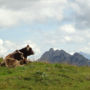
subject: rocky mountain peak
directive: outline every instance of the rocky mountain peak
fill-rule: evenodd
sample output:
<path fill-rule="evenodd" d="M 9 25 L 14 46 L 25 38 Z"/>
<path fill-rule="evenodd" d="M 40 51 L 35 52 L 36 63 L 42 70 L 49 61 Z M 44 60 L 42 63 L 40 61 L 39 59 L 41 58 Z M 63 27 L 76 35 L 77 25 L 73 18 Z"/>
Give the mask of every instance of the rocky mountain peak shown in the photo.
<path fill-rule="evenodd" d="M 52 47 L 51 49 L 43 54 L 39 60 L 40 61 L 47 61 L 53 63 L 69 63 L 69 64 L 81 66 L 86 65 L 90 65 L 90 64 L 89 60 L 79 53 L 77 53 L 77 52 L 72 55 L 71 55 L 65 51 L 63 50 L 54 50 Z"/>

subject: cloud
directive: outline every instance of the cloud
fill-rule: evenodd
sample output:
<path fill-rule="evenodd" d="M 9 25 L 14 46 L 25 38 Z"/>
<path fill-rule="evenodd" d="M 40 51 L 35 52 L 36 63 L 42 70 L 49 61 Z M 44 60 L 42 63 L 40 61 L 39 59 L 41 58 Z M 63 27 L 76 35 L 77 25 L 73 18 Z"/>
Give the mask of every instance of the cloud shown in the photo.
<path fill-rule="evenodd" d="M 60 30 L 61 30 L 66 33 L 71 33 L 69 34 L 75 33 L 75 27 L 73 25 L 69 24 L 66 24 L 62 26 L 61 25 Z"/>
<path fill-rule="evenodd" d="M 3 43 L 3 40 L 1 38 L 0 40 L 0 45 L 4 44 Z"/>
<path fill-rule="evenodd" d="M 90 48 L 87 46 L 85 46 L 81 48 L 80 47 L 79 51 L 87 53 L 90 53 Z"/>
<path fill-rule="evenodd" d="M 75 0 L 75 1 L 70 3 L 70 7 L 72 8 L 73 12 L 72 16 L 73 14 L 72 20 L 73 18 L 73 23 L 75 23 L 76 27 L 80 29 L 80 30 L 84 30 L 88 28 L 90 28 L 90 11 L 89 13 L 90 7 L 90 0 L 85 0 L 87 1 L 83 0 Z"/>
<path fill-rule="evenodd" d="M 4 8 L 0 8 L 0 27 L 10 27 L 14 25 L 18 24 L 19 20 L 20 20 L 20 14 L 17 12 Z"/>
<path fill-rule="evenodd" d="M 69 36 L 65 36 L 64 39 L 65 42 L 69 42 L 73 39 Z"/>
<path fill-rule="evenodd" d="M 0 7 L 5 7 L 9 9 L 14 9 L 14 10 L 26 8 L 31 6 L 37 2 L 41 0 L 0 0 Z M 11 3 L 12 3 L 12 4 L 11 5 Z"/>
<path fill-rule="evenodd" d="M 7 54 L 11 53 L 16 50 L 20 49 L 24 47 L 28 44 L 32 47 L 35 53 L 36 54 L 32 57 L 36 58 L 39 57 L 40 52 L 41 53 L 40 49 L 36 44 L 29 40 L 21 43 L 16 43 L 8 40 L 4 40 L 0 39 L 0 55 L 1 57 L 5 57 Z"/>
<path fill-rule="evenodd" d="M 77 28 L 79 28 L 79 30 L 84 30 L 90 27 L 90 12 L 88 12 L 90 7 L 89 2 L 90 4 L 90 1 L 88 0 L 87 1 L 83 0 L 0 0 L 0 27 L 9 27 L 17 25 L 24 23 L 30 24 L 31 23 L 35 22 L 39 23 L 43 23 L 47 22 L 46 23 L 50 20 L 60 22 L 58 23 L 63 22 L 61 23 L 66 22 L 72 24 L 72 23 L 75 24 L 76 29 Z M 70 26 L 69 25 L 68 28 L 72 28 L 71 26 Z M 62 28 L 65 28 L 66 27 L 68 26 L 66 26 L 64 27 Z M 70 31 L 72 29 L 68 30 Z"/>
<path fill-rule="evenodd" d="M 58 29 L 52 31 L 48 31 L 48 32 L 49 33 L 45 32 L 42 33 L 44 38 L 45 38 L 46 43 L 50 44 L 48 45 L 53 44 L 55 47 L 55 45 L 59 45 L 59 43 L 62 44 L 60 43 L 65 44 L 69 43 L 72 44 L 80 44 L 88 42 L 86 41 L 89 40 L 90 37 L 88 36 L 90 36 L 89 31 L 90 30 L 85 30 L 87 31 L 83 30 L 84 31 L 78 30 L 76 27 L 75 28 L 73 24 L 65 24 L 60 26 L 59 25 Z"/>
<path fill-rule="evenodd" d="M 42 23 L 40 22 L 47 22 L 49 20 L 53 20 L 62 21 L 64 17 L 64 13 L 63 15 L 65 7 L 67 7 L 67 2 L 68 4 L 67 0 L 55 0 L 57 1 L 51 0 L 45 0 L 47 1 L 43 0 L 18 0 L 20 1 L 16 0 L 15 1 L 13 0 L 0 0 L 0 6 L 1 4 L 0 11 L 0 26 L 3 27 L 8 27 L 12 26 L 17 25 L 23 22 L 24 23 L 29 23 L 27 24 L 31 23 L 36 22 Z"/>
<path fill-rule="evenodd" d="M 40 6 L 44 6 L 42 5 L 47 6 L 49 5 L 56 4 L 58 3 L 59 4 L 67 3 L 67 0 L 62 0 L 64 1 L 60 0 L 54 0 L 56 1 L 52 0 L 0 0 L 0 6 L 3 7 L 1 6 L 11 9 L 16 9 L 14 10 L 18 9 L 29 8 L 35 6 L 33 7 L 37 6 L 36 7 L 40 5 Z M 11 3 L 12 3 L 12 4 L 11 5 Z M 46 5 L 46 4 L 47 4 L 48 5 Z"/>

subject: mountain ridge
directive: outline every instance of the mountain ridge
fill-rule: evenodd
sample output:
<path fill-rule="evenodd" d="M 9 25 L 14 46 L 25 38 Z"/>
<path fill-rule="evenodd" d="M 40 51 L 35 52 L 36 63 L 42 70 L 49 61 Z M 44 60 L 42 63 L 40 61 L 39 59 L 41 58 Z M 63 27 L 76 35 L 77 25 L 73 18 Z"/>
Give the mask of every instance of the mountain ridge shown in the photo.
<path fill-rule="evenodd" d="M 48 52 L 47 50 L 40 58 L 39 61 L 47 62 L 54 63 L 66 63 L 79 66 L 90 66 L 90 62 L 87 58 L 80 54 L 81 53 L 76 52 L 72 55 L 63 50 L 55 50 L 52 48 L 50 48 Z"/>

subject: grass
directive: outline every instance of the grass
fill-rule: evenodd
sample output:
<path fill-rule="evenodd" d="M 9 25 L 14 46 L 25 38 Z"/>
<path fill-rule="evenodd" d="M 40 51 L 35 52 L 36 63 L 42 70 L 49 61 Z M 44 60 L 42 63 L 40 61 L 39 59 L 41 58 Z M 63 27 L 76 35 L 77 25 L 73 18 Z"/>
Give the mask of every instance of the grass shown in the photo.
<path fill-rule="evenodd" d="M 52 64 L 37 62 L 33 62 L 33 63 L 20 67 L 12 68 L 0 67 L 0 90 L 90 90 L 90 67 L 81 67 L 73 66 L 65 64 Z"/>

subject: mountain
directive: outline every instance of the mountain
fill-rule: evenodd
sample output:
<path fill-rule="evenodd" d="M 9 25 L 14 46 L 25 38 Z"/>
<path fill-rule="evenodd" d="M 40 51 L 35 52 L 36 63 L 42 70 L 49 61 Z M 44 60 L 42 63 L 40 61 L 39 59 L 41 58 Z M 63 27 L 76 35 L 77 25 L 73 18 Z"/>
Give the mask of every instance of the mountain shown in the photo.
<path fill-rule="evenodd" d="M 82 52 L 79 53 L 90 60 L 90 54 Z"/>
<path fill-rule="evenodd" d="M 71 56 L 70 63 L 75 65 L 80 66 L 88 65 L 88 61 L 90 61 L 82 55 L 78 53 L 75 53 Z"/>
<path fill-rule="evenodd" d="M 58 62 L 62 62 L 66 61 L 70 59 L 71 55 L 67 53 L 63 50 L 55 50 L 55 52 L 53 48 L 50 49 L 50 50 L 46 52 L 41 56 L 40 60 L 45 61 L 52 62 L 53 63 Z"/>
<path fill-rule="evenodd" d="M 54 63 L 66 63 L 74 65 L 81 66 L 88 65 L 86 66 L 90 65 L 90 61 L 85 57 L 79 53 L 75 53 L 72 55 L 71 55 L 63 50 L 54 50 L 52 47 L 50 50 L 45 52 L 41 57 L 39 60 L 40 61 Z"/>

